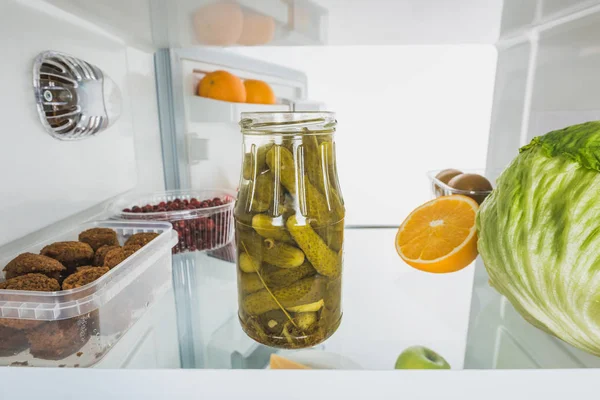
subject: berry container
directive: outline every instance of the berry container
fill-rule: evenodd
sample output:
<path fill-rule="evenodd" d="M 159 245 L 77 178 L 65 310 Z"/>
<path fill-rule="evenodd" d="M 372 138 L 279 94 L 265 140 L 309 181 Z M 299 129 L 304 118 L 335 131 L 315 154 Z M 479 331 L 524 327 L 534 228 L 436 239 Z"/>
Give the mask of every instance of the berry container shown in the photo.
<path fill-rule="evenodd" d="M 187 190 L 162 192 L 137 196 L 120 200 L 111 206 L 114 218 L 124 220 L 138 220 L 169 221 L 179 237 L 179 243 L 172 249 L 173 254 L 195 251 L 215 250 L 224 247 L 232 241 L 234 232 L 233 217 L 233 210 L 236 195 L 231 191 L 213 189 L 215 190 Z"/>
<path fill-rule="evenodd" d="M 99 278 L 84 286 L 69 290 L 51 292 L 12 290 L 0 290 L 0 366 L 71 367 L 91 367 L 104 358 L 134 324 L 145 314 L 146 310 L 161 299 L 172 287 L 172 264 L 171 249 L 178 239 L 170 224 L 163 222 L 139 222 L 98 221 L 81 224 L 38 243 L 25 246 L 9 254 L 0 254 L 0 268 L 21 253 L 38 253 L 46 245 L 61 241 L 76 241 L 80 232 L 93 228 L 109 228 L 116 231 L 121 246 L 133 233 L 148 232 L 159 233 L 157 237 Z M 0 272 L 0 281 L 4 281 L 4 273 Z"/>
<path fill-rule="evenodd" d="M 474 199 L 480 203 L 494 190 L 462 190 L 456 189 L 441 181 L 436 176 L 443 170 L 433 170 L 426 173 L 431 183 L 432 194 L 434 198 L 443 196 L 456 195 L 462 195 L 474 198 Z M 496 180 L 502 171 L 498 170 L 489 171 L 484 169 L 466 169 L 456 168 L 466 174 L 477 174 L 486 178 L 494 189 L 496 186 Z"/>

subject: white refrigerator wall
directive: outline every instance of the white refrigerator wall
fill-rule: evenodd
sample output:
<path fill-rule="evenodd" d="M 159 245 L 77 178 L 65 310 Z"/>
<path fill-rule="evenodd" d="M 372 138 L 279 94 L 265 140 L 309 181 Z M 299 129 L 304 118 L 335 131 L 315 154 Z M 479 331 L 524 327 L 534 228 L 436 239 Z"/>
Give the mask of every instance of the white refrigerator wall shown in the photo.
<path fill-rule="evenodd" d="M 0 231 L 0 245 L 11 241 L 80 212 L 86 212 L 112 197 L 133 189 L 156 190 L 163 188 L 163 178 L 153 61 L 153 49 L 133 46 L 112 30 L 102 28 L 82 16 L 72 13 L 68 7 L 60 8 L 49 2 L 39 1 L 10 1 L 2 2 L 0 17 L 2 37 L 1 41 L 6 61 L 1 68 L 3 79 L 3 94 L 0 98 L 0 118 L 5 122 L 3 144 L 0 148 L 1 187 L 0 218 L 5 228 Z M 39 53 L 47 50 L 63 52 L 96 65 L 115 81 L 122 93 L 122 113 L 116 123 L 96 136 L 84 140 L 68 142 L 55 139 L 46 133 L 37 114 L 32 83 L 33 61 Z"/>
<path fill-rule="evenodd" d="M 112 198 L 128 191 L 164 191 L 164 178 L 154 70 L 154 48 L 150 47 L 150 17 L 148 1 L 136 1 L 136 15 L 122 2 L 107 0 L 92 4 L 67 0 L 48 1 L 34 0 L 4 0 L 0 5 L 0 46 L 3 50 L 4 61 L 0 67 L 3 91 L 0 97 L 0 118 L 3 122 L 3 136 L 0 148 L 0 222 L 0 254 L 6 254 L 88 219 L 106 218 L 105 207 Z M 32 69 L 35 57 L 46 49 L 62 52 L 96 65 L 118 85 L 123 100 L 121 116 L 111 127 L 93 137 L 77 141 L 60 141 L 46 133 L 37 114 L 33 85 Z M 180 364 L 174 297 L 171 289 L 160 299 L 156 299 L 143 316 L 96 366 L 110 368 L 178 368 Z"/>
<path fill-rule="evenodd" d="M 260 59 L 299 69 L 306 73 L 308 80 L 308 97 L 324 102 L 327 110 L 336 111 L 338 123 L 336 138 L 339 177 L 347 211 L 346 225 L 351 226 L 398 226 L 413 209 L 431 198 L 431 189 L 426 174 L 429 170 L 449 168 L 485 169 L 496 60 L 496 51 L 493 46 L 473 45 L 469 46 L 375 46 L 240 48 L 235 51 Z"/>
<path fill-rule="evenodd" d="M 502 36 L 498 45 L 499 51 L 488 159 L 488 168 L 493 171 L 502 170 L 518 153 L 519 147 L 529 142 L 534 137 L 569 125 L 600 119 L 600 80 L 597 75 L 600 70 L 600 1 L 552 0 L 536 1 L 506 0 L 502 22 Z M 600 359 L 579 351 L 531 326 L 522 319 L 508 302 L 489 287 L 486 271 L 479 262 L 476 269 L 469 336 L 465 366 L 469 368 L 565 368 L 600 367 Z"/>

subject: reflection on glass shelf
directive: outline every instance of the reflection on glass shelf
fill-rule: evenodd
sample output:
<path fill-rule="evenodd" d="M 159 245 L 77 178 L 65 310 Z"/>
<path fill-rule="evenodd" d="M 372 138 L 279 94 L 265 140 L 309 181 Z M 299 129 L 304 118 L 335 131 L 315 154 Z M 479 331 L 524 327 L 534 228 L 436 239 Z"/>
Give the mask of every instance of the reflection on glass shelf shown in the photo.
<path fill-rule="evenodd" d="M 237 314 L 237 300 L 235 263 L 220 259 L 230 257 L 223 251 L 217 252 L 219 259 L 207 252 L 194 252 L 178 254 L 173 256 L 173 275 L 177 306 L 179 335 L 181 344 L 180 348 L 183 368 L 211 368 L 207 363 L 206 347 L 211 336 L 223 324 Z"/>
<path fill-rule="evenodd" d="M 411 345 L 423 345 L 433 349 L 447 359 L 454 369 L 462 369 L 473 268 L 442 276 L 424 273 L 410 268 L 400 260 L 393 245 L 396 229 L 348 229 L 345 234 L 345 244 L 343 290 L 343 305 L 344 315 L 340 326 L 331 338 L 315 348 L 300 350 L 282 350 L 260 345 L 245 335 L 238 320 L 237 283 L 235 255 L 229 248 L 210 254 L 201 252 L 178 254 L 173 257 L 174 278 L 177 299 L 182 359 L 185 368 L 233 369 L 263 369 L 268 367 L 271 354 L 275 353 L 319 367 L 348 369 L 393 370 L 397 355 Z"/>
<path fill-rule="evenodd" d="M 236 313 L 235 316 L 226 321 L 212 336 L 207 349 L 207 367 L 220 369 L 224 368 L 229 369 L 261 369 L 266 367 L 269 362 L 270 354 L 274 353 L 278 350 L 259 344 L 247 336 L 242 329 Z"/>

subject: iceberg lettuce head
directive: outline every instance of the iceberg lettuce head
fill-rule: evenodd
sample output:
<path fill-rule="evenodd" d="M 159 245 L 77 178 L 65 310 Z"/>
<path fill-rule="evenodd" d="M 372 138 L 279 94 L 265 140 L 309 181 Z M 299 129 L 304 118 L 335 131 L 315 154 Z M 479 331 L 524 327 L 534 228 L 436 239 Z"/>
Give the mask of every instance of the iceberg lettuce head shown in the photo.
<path fill-rule="evenodd" d="M 519 313 L 533 325 L 580 349 L 600 356 L 600 121 L 573 126 L 538 137 L 521 149 L 519 154 L 497 180 L 496 188 L 482 205 L 477 215 L 478 247 L 493 287 L 508 299 Z"/>

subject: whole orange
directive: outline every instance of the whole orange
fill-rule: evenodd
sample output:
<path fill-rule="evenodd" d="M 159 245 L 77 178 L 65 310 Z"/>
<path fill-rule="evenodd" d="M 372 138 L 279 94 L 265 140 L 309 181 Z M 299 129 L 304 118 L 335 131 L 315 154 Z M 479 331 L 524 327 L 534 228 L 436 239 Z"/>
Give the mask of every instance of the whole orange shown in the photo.
<path fill-rule="evenodd" d="M 266 82 L 259 80 L 245 80 L 244 84 L 246 92 L 246 103 L 265 104 L 276 104 L 276 98 L 274 93 L 271 87 Z"/>
<path fill-rule="evenodd" d="M 240 78 L 226 71 L 218 70 L 213 72 L 206 74 L 198 84 L 198 95 L 204 97 L 225 101 L 234 102 L 246 102 L 246 90 L 244 84 Z"/>

